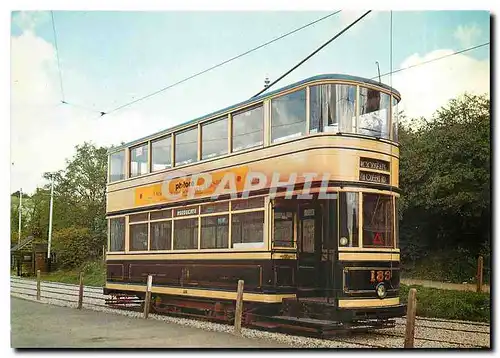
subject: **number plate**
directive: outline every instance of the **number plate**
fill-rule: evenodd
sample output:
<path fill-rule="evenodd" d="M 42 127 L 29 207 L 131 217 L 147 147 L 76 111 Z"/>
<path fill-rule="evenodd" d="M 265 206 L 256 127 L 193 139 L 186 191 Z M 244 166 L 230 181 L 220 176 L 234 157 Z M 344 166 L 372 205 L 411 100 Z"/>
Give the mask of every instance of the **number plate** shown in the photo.
<path fill-rule="evenodd" d="M 377 283 L 385 281 L 390 281 L 392 277 L 392 273 L 391 270 L 371 270 L 370 273 L 370 283 Z"/>

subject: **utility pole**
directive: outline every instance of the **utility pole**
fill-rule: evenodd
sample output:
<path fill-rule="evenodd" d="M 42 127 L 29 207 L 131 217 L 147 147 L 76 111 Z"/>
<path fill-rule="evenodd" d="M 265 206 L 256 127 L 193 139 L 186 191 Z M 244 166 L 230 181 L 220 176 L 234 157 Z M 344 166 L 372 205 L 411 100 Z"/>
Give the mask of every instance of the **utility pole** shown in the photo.
<path fill-rule="evenodd" d="M 51 185 L 51 196 L 50 200 L 49 219 L 49 223 L 48 242 L 48 247 L 47 258 L 50 259 L 51 240 L 52 230 L 52 226 L 53 206 L 53 197 L 54 179 L 52 174 L 51 176 L 51 180 L 52 178 Z"/>
<path fill-rule="evenodd" d="M 379 64 L 377 60 L 376 63 L 378 70 L 379 83 L 381 83 L 381 78 Z"/>
<path fill-rule="evenodd" d="M 21 187 L 19 194 L 19 221 L 18 238 L 18 245 L 20 245 L 21 241 L 21 231 L 22 227 L 21 223 L 22 217 L 22 189 Z"/>

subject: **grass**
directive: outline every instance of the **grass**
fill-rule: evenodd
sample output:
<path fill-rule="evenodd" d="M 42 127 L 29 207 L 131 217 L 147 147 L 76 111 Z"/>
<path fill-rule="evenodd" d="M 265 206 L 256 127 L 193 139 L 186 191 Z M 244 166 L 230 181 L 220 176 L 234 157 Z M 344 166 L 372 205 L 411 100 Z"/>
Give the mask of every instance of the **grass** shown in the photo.
<path fill-rule="evenodd" d="M 85 263 L 82 267 L 69 270 L 59 270 L 49 273 L 42 274 L 42 280 L 49 281 L 66 283 L 79 284 L 79 275 L 80 271 L 83 271 L 84 285 L 103 287 L 105 283 L 105 266 L 102 260 L 98 260 Z"/>
<path fill-rule="evenodd" d="M 417 316 L 439 318 L 485 322 L 490 322 L 490 295 L 487 293 L 481 293 L 466 291 L 445 290 L 414 285 L 410 286 L 401 284 L 400 289 L 400 295 L 402 302 L 407 303 L 408 292 L 410 288 L 416 288 L 417 292 Z"/>

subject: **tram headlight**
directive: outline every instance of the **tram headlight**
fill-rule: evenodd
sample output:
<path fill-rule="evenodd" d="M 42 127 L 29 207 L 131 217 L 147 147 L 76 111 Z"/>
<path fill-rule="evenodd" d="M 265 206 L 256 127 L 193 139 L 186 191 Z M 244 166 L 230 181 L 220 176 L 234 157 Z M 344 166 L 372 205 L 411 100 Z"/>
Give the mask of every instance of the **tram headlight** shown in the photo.
<path fill-rule="evenodd" d="M 346 246 L 348 243 L 348 239 L 345 237 L 341 237 L 340 240 L 340 245 L 342 246 Z"/>
<path fill-rule="evenodd" d="M 384 283 L 382 282 L 376 286 L 376 290 L 377 296 L 381 299 L 385 298 L 387 294 L 387 290 Z"/>

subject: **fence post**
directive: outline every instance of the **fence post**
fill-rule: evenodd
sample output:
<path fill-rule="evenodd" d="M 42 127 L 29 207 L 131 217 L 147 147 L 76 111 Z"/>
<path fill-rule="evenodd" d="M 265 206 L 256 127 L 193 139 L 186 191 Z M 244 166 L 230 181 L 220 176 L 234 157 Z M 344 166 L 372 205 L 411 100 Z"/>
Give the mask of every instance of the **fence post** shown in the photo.
<path fill-rule="evenodd" d="M 41 299 L 41 273 L 39 269 L 37 271 L 37 288 L 36 299 L 39 300 Z"/>
<path fill-rule="evenodd" d="M 476 281 L 477 285 L 476 292 L 482 292 L 483 280 L 483 256 L 479 256 L 478 261 L 477 274 Z"/>
<path fill-rule="evenodd" d="M 241 335 L 241 321 L 242 317 L 243 299 L 244 283 L 243 279 L 238 281 L 237 294 L 235 312 L 234 331 L 236 334 Z"/>
<path fill-rule="evenodd" d="M 148 317 L 149 312 L 150 308 L 151 293 L 152 287 L 152 275 L 148 275 L 147 282 L 146 293 L 145 297 L 144 312 L 144 319 L 147 319 Z"/>
<path fill-rule="evenodd" d="M 82 309 L 83 299 L 83 272 L 80 272 L 79 277 L 79 291 L 78 304 L 77 308 L 80 309 Z"/>
<path fill-rule="evenodd" d="M 406 328 L 404 344 L 404 348 L 414 348 L 415 323 L 416 311 L 417 302 L 416 297 L 416 292 L 417 292 L 415 288 L 411 288 L 408 295 L 407 313 L 406 318 Z"/>

